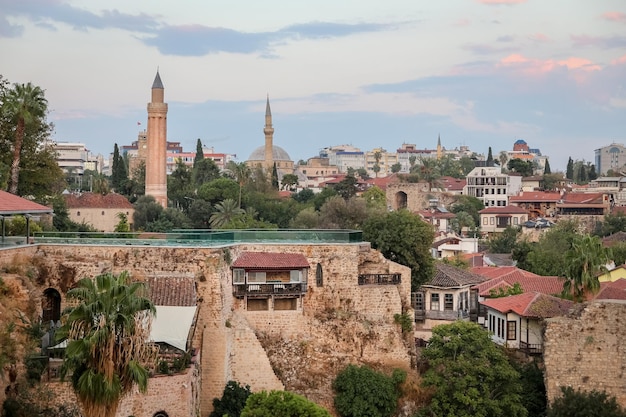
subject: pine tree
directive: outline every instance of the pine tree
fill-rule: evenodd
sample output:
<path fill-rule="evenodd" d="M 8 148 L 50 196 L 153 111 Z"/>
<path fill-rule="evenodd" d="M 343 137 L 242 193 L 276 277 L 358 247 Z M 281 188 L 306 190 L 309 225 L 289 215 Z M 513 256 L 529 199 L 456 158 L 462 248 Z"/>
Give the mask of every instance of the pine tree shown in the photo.
<path fill-rule="evenodd" d="M 124 183 L 127 179 L 127 172 L 126 168 L 125 163 L 119 152 L 119 149 L 117 143 L 115 143 L 114 148 L 112 164 L 111 179 L 111 184 L 113 189 L 118 192 L 122 189 Z"/>
<path fill-rule="evenodd" d="M 574 165 L 573 161 L 571 157 L 569 157 L 566 170 L 566 178 L 572 180 L 574 179 Z"/>
<path fill-rule="evenodd" d="M 551 174 L 551 170 L 549 162 L 550 161 L 546 159 L 546 161 L 544 169 L 544 175 L 549 174 Z"/>
<path fill-rule="evenodd" d="M 486 165 L 489 167 L 494 166 L 494 161 L 492 153 L 492 149 L 493 148 L 489 147 L 488 152 L 488 156 L 486 161 Z"/>
<path fill-rule="evenodd" d="M 201 140 L 200 138 L 197 139 L 196 154 L 194 158 L 193 168 L 195 169 L 197 166 L 198 162 L 204 159 L 204 154 L 202 145 Z"/>

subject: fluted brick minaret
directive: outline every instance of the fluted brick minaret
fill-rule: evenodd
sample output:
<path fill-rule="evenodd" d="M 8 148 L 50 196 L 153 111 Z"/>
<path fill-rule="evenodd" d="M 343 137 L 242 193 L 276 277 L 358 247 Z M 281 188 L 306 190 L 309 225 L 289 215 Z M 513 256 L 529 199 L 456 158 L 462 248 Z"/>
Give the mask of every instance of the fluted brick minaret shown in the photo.
<path fill-rule="evenodd" d="M 147 148 L 146 169 L 145 194 L 153 196 L 158 203 L 165 208 L 167 207 L 167 188 L 166 165 L 167 131 L 167 116 L 168 106 L 164 101 L 164 88 L 158 70 L 152 86 L 151 101 L 147 106 L 148 115 L 147 134 Z"/>
<path fill-rule="evenodd" d="M 267 172 L 271 172 L 274 163 L 273 156 L 273 136 L 274 130 L 272 126 L 272 118 L 269 100 L 269 94 L 267 97 L 266 107 L 264 132 L 265 136 L 264 161 L 264 167 Z"/>

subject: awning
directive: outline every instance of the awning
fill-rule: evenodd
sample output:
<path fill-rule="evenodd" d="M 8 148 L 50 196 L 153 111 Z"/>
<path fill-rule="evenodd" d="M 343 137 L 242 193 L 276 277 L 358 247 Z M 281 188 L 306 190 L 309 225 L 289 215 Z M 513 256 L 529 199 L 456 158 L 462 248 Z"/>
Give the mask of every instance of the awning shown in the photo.
<path fill-rule="evenodd" d="M 195 316 L 197 306 L 156 306 L 156 317 L 153 321 L 150 337 L 151 341 L 159 343 L 166 343 L 186 352 L 187 339 Z"/>

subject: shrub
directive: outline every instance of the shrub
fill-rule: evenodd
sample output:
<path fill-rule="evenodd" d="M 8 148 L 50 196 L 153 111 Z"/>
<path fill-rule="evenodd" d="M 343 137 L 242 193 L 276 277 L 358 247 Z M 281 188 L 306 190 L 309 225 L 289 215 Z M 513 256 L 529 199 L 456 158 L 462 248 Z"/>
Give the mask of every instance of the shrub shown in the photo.
<path fill-rule="evenodd" d="M 230 417 L 239 417 L 246 404 L 248 397 L 252 394 L 248 385 L 242 387 L 237 381 L 229 381 L 225 387 L 221 399 L 215 398 L 213 400 L 213 411 L 208 417 L 220 417 L 227 415 Z"/>
<path fill-rule="evenodd" d="M 579 390 L 575 391 L 572 387 L 561 387 L 562 395 L 554 400 L 548 408 L 547 417 L 585 417 L 589 416 L 602 417 L 626 417 L 626 412 L 617 402 L 615 397 L 609 396 L 606 392 L 594 390 L 589 392 Z"/>

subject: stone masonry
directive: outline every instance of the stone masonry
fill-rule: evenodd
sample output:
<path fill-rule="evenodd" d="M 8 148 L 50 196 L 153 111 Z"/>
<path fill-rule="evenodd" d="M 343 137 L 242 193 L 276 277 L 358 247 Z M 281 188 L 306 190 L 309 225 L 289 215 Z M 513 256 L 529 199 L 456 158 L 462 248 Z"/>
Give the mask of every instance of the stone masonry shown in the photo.
<path fill-rule="evenodd" d="M 578 310 L 568 316 L 548 319 L 544 339 L 545 378 L 548 402 L 561 395 L 561 387 L 570 387 L 587 391 L 595 390 L 604 391 L 615 397 L 622 407 L 626 407 L 626 301 L 606 300 L 580 305 Z"/>

